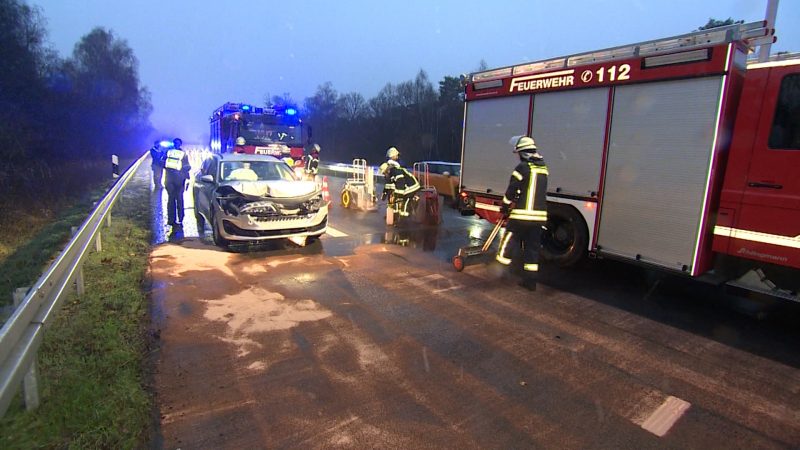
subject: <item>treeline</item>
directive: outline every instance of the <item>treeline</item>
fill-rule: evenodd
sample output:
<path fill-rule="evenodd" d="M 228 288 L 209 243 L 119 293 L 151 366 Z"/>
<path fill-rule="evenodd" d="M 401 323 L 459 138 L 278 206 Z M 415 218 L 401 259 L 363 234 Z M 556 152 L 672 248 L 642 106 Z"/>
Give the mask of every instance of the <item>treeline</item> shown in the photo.
<path fill-rule="evenodd" d="M 306 121 L 312 128 L 312 140 L 323 147 L 321 158 L 328 161 L 350 162 L 354 158 L 366 158 L 371 165 L 385 159 L 385 152 L 392 145 L 401 151 L 402 162 L 409 165 L 418 160 L 439 160 L 456 161 L 460 160 L 463 112 L 463 88 L 458 77 L 446 75 L 435 88 L 424 70 L 420 70 L 414 79 L 395 84 L 388 83 L 374 97 L 367 100 L 358 92 L 338 93 L 330 82 L 320 85 L 313 96 L 307 98 L 299 105 L 287 94 L 267 98 L 267 103 L 300 106 Z"/>
<path fill-rule="evenodd" d="M 99 178 L 101 166 L 105 175 L 109 172 L 110 155 L 114 153 L 122 156 L 138 154 L 147 146 L 146 139 L 151 131 L 149 115 L 152 110 L 149 92 L 139 83 L 137 59 L 125 40 L 118 38 L 111 30 L 96 28 L 81 38 L 68 58 L 62 58 L 48 45 L 46 23 L 39 9 L 17 0 L 0 0 L 0 59 L 3 63 L 0 72 L 0 156 L 4 162 L 0 166 L 0 187 L 4 201 L 11 196 L 22 196 L 33 191 L 37 194 L 56 194 L 86 186 Z"/>

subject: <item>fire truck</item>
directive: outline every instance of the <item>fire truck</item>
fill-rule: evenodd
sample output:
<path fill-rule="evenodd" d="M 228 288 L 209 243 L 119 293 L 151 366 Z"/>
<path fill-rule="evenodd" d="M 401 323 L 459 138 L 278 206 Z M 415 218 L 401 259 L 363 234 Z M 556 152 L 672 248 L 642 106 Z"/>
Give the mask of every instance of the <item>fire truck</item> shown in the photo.
<path fill-rule="evenodd" d="M 460 202 L 461 210 L 495 222 L 500 219 L 500 204 L 511 172 L 518 162 L 509 141 L 512 136 L 532 135 L 549 168 L 548 217 L 542 252 L 545 259 L 566 267 L 586 256 L 619 259 L 797 301 L 800 263 L 800 55 L 773 55 L 761 63 L 749 57 L 756 47 L 774 42 L 774 32 L 764 21 L 716 28 L 663 39 L 478 72 L 464 77 L 465 99 Z"/>
<path fill-rule="evenodd" d="M 246 145 L 238 147 L 237 151 L 245 153 L 271 155 L 280 157 L 288 153 L 300 165 L 304 152 L 304 147 L 310 137 L 310 129 L 299 116 L 297 109 L 285 106 L 257 107 L 249 104 L 228 102 L 215 110 L 210 119 L 210 147 L 212 152 L 219 153 L 233 152 L 237 138 L 243 137 Z"/>

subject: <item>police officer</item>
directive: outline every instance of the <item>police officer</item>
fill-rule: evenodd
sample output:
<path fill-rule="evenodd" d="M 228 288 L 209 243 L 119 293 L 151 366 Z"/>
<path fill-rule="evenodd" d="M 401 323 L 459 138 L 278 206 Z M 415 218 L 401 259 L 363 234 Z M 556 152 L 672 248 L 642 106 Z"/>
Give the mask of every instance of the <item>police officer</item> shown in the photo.
<path fill-rule="evenodd" d="M 166 174 L 165 183 L 168 195 L 168 201 L 167 205 L 168 215 L 168 224 L 174 228 L 181 228 L 184 216 L 183 195 L 188 183 L 190 168 L 188 156 L 186 152 L 181 148 L 182 142 L 181 138 L 176 138 L 173 142 L 174 146 L 167 151 L 165 163 L 165 172 Z"/>
<path fill-rule="evenodd" d="M 398 161 L 400 153 L 394 146 L 387 150 L 387 161 L 385 171 L 386 182 L 389 186 L 393 186 L 394 204 L 394 208 L 397 212 L 400 220 L 409 218 L 415 205 L 414 199 L 417 192 L 422 188 L 414 175 L 406 169 L 401 166 Z M 398 220 L 393 223 L 397 224 Z"/>
<path fill-rule="evenodd" d="M 318 172 L 319 160 L 319 155 L 321 148 L 318 144 L 314 143 L 311 149 L 310 153 L 305 157 L 305 161 L 304 170 L 307 179 L 316 181 L 317 176 Z"/>
<path fill-rule="evenodd" d="M 153 180 L 155 189 L 160 189 L 162 186 L 162 177 L 164 169 L 164 162 L 165 156 L 161 146 L 161 142 L 157 139 L 150 150 L 151 162 L 151 167 L 153 174 Z"/>
<path fill-rule="evenodd" d="M 527 136 L 522 136 L 517 140 L 514 151 L 519 156 L 520 162 L 512 173 L 508 187 L 503 198 L 502 212 L 508 219 L 506 232 L 501 241 L 496 258 L 501 264 L 510 265 L 512 261 L 511 256 L 514 249 L 522 247 L 523 279 L 520 285 L 532 291 L 536 290 L 536 285 L 539 266 L 538 265 L 542 231 L 547 219 L 547 205 L 546 200 L 548 169 L 533 139 Z"/>

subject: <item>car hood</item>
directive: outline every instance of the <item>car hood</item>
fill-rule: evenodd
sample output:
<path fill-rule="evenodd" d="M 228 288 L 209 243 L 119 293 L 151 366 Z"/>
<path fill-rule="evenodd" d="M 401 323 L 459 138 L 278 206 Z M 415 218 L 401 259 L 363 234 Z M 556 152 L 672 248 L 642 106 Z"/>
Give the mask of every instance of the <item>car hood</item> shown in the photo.
<path fill-rule="evenodd" d="M 276 180 L 272 181 L 239 181 L 223 183 L 221 186 L 227 186 L 244 195 L 261 197 L 288 198 L 298 197 L 314 193 L 317 189 L 316 183 L 312 181 L 297 181 Z"/>

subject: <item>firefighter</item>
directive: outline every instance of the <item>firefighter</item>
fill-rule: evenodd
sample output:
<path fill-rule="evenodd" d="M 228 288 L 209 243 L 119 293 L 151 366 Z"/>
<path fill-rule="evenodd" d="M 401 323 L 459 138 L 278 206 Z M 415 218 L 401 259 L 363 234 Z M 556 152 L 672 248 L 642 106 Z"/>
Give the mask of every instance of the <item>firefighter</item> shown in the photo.
<path fill-rule="evenodd" d="M 235 141 L 235 145 L 233 151 L 235 153 L 245 153 L 245 151 L 244 147 L 246 143 L 246 141 L 244 137 L 240 136 L 238 137 L 237 137 Z"/>
<path fill-rule="evenodd" d="M 384 174 L 386 179 L 387 184 L 394 187 L 392 193 L 394 198 L 393 207 L 399 217 L 394 223 L 396 225 L 401 221 L 409 218 L 414 208 L 415 204 L 416 193 L 421 189 L 419 182 L 413 174 L 401 166 L 398 161 L 400 153 L 394 146 L 387 150 L 387 161 Z"/>
<path fill-rule="evenodd" d="M 317 181 L 318 168 L 319 164 L 319 155 L 321 148 L 316 142 L 311 148 L 310 152 L 305 158 L 304 172 L 307 179 Z"/>
<path fill-rule="evenodd" d="M 157 139 L 150 150 L 151 162 L 151 167 L 153 174 L 153 180 L 155 189 L 159 189 L 162 188 L 162 177 L 164 169 L 164 163 L 165 155 L 161 147 L 161 142 Z"/>
<path fill-rule="evenodd" d="M 188 186 L 190 167 L 187 153 L 181 147 L 183 142 L 179 137 L 173 140 L 174 147 L 167 151 L 165 163 L 165 173 L 166 171 L 165 183 L 168 195 L 168 201 L 167 205 L 168 215 L 168 224 L 174 228 L 182 228 L 182 224 L 184 216 L 183 195 Z"/>
<path fill-rule="evenodd" d="M 522 251 L 523 278 L 519 285 L 535 292 L 539 265 L 538 265 L 542 231 L 547 219 L 547 207 L 546 200 L 548 169 L 533 139 L 527 136 L 522 136 L 516 142 L 514 153 L 518 154 L 520 161 L 512 173 L 509 184 L 504 196 L 501 211 L 508 220 L 505 233 L 501 241 L 496 258 L 503 265 L 511 265 L 512 252 L 519 247 Z"/>

